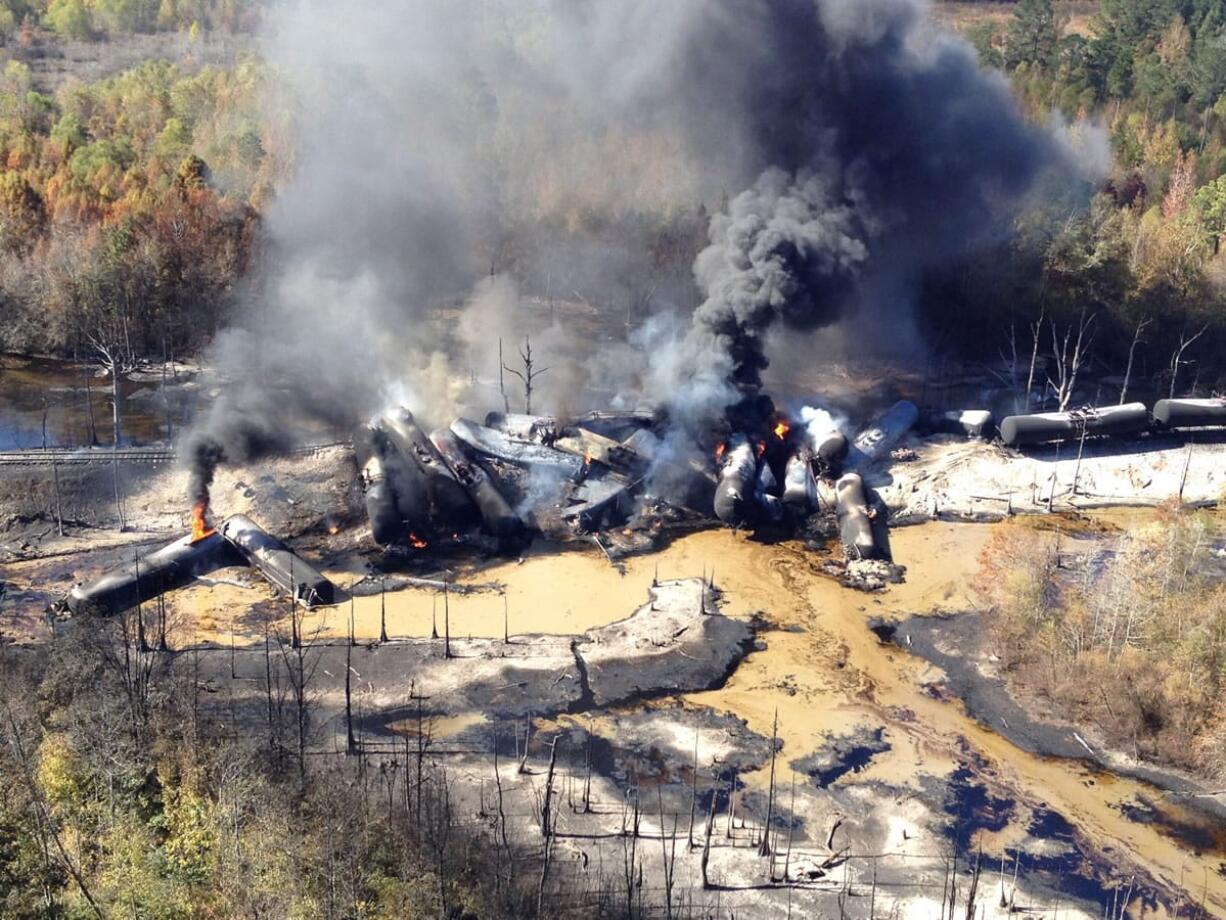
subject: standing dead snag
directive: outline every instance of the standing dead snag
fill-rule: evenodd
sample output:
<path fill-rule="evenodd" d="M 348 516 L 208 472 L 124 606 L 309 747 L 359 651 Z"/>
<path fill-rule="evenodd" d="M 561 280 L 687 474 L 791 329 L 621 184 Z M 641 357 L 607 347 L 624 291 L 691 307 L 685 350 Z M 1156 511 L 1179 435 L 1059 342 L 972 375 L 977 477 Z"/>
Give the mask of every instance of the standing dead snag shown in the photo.
<path fill-rule="evenodd" d="M 770 832 L 773 815 L 773 800 L 775 788 L 778 730 L 778 714 L 776 709 L 774 717 L 771 751 L 771 761 L 768 797 L 768 804 L 762 839 L 758 851 L 760 856 L 767 856 L 771 854 L 770 839 Z"/>
<path fill-rule="evenodd" d="M 708 876 L 708 867 L 711 845 L 711 840 L 715 822 L 716 807 L 718 796 L 718 789 L 713 786 L 711 792 L 711 801 L 706 825 L 704 833 L 704 841 L 700 865 L 701 871 L 702 885 L 705 890 L 710 887 Z"/>
<path fill-rule="evenodd" d="M 674 879 L 675 853 L 678 820 L 674 814 L 672 834 L 666 837 L 665 822 L 661 785 L 657 785 L 657 793 L 665 892 L 665 900 L 666 916 L 668 920 L 672 920 L 672 895 Z"/>
<path fill-rule="evenodd" d="M 550 745 L 550 757 L 541 812 L 541 826 L 544 843 L 542 866 L 537 895 L 537 915 L 540 915 L 544 892 L 552 858 L 554 837 L 553 831 L 557 820 L 552 809 L 552 799 L 556 762 L 557 746 L 561 736 L 555 736 Z"/>
<path fill-rule="evenodd" d="M 120 531 L 126 530 L 126 520 L 119 480 L 118 465 L 118 452 L 121 440 L 121 392 L 119 382 L 121 377 L 130 373 L 138 366 L 131 347 L 126 314 L 120 317 L 119 325 L 108 324 L 108 328 L 89 333 L 87 337 L 96 354 L 98 365 L 111 377 L 113 444 L 112 470 L 113 492 Z"/>
<path fill-rule="evenodd" d="M 1032 342 L 1032 351 L 1029 364 L 1029 368 L 1025 393 L 1025 405 L 1022 411 L 1029 412 L 1031 407 L 1032 395 L 1037 365 L 1044 315 L 1044 311 L 1042 307 L 1039 316 L 1031 326 Z"/>
<path fill-rule="evenodd" d="M 1073 339 L 1073 326 L 1068 327 L 1062 339 L 1059 335 L 1055 320 L 1051 320 L 1052 354 L 1055 365 L 1056 376 L 1054 380 L 1048 375 L 1048 383 L 1056 397 L 1059 411 L 1065 411 L 1074 394 L 1079 371 L 1085 362 L 1094 337 L 1092 329 L 1096 314 L 1087 315 L 1083 309 L 1076 330 L 1076 340 Z"/>
<path fill-rule="evenodd" d="M 520 357 L 524 368 L 522 372 L 503 364 L 502 368 L 520 379 L 524 386 L 525 400 L 525 413 L 532 414 L 532 395 L 534 390 L 536 378 L 547 372 L 550 368 L 537 368 L 534 362 L 530 337 L 525 337 L 525 347 L 520 350 Z"/>
<path fill-rule="evenodd" d="M 447 582 L 445 580 L 443 586 L 444 610 L 444 623 L 445 627 L 444 634 L 444 657 L 448 659 L 452 657 L 450 645 L 449 614 L 449 595 Z"/>
<path fill-rule="evenodd" d="M 1169 398 L 1175 398 L 1176 384 L 1180 367 L 1190 362 L 1184 360 L 1183 356 L 1186 349 L 1190 346 L 1206 332 L 1208 328 L 1207 324 L 1196 333 L 1188 338 L 1185 333 L 1181 333 L 1179 345 L 1173 353 L 1170 364 L 1170 375 Z"/>
<path fill-rule="evenodd" d="M 1120 396 L 1119 405 L 1123 405 L 1126 399 L 1133 367 L 1135 350 L 1141 340 L 1141 336 L 1145 328 L 1151 323 L 1152 319 L 1147 318 L 1139 321 L 1134 331 L 1134 335 L 1129 350 L 1125 373 Z"/>

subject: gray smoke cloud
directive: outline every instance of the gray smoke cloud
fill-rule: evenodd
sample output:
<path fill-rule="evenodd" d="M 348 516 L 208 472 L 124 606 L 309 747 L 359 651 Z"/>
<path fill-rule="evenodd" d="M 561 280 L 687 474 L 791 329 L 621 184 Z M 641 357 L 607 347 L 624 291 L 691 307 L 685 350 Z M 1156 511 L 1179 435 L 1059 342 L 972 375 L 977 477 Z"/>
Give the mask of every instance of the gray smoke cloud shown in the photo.
<path fill-rule="evenodd" d="M 544 363 L 552 365 L 534 409 L 581 409 L 583 401 L 664 403 L 688 426 L 707 424 L 759 378 L 778 329 L 811 330 L 839 319 L 905 317 L 921 273 L 999 237 L 1036 175 L 1063 159 L 1050 133 L 1021 119 L 1000 76 L 979 71 L 969 45 L 927 26 L 923 4 L 909 0 L 424 0 L 404 5 L 365 0 L 289 0 L 271 9 L 263 50 L 273 71 L 268 106 L 292 112 L 294 175 L 268 212 L 266 272 L 238 329 L 220 337 L 212 357 L 227 387 L 195 432 L 189 456 L 246 458 L 280 444 L 294 424 L 350 424 L 381 407 L 394 387 L 427 419 L 473 402 L 501 409 L 491 391 L 498 337 L 531 335 Z"/>

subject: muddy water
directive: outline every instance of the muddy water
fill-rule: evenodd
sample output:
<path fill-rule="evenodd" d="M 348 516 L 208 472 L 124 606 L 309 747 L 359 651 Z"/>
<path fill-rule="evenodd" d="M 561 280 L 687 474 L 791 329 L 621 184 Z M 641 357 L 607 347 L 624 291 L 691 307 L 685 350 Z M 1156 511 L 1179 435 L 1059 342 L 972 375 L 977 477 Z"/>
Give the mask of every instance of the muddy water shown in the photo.
<path fill-rule="evenodd" d="M 920 689 L 939 672 L 895 648 L 883 646 L 865 626 L 866 618 L 963 609 L 968 602 L 967 588 L 978 567 L 977 556 L 993 525 L 934 524 L 896 530 L 892 535 L 896 559 L 908 565 L 908 581 L 878 597 L 853 594 L 814 574 L 811 559 L 793 547 L 760 548 L 750 545 L 723 556 L 726 575 L 721 579 L 734 609 L 745 604 L 767 608 L 780 626 L 803 627 L 803 632 L 777 632 L 767 635 L 768 651 L 749 658 L 722 690 L 691 696 L 691 701 L 737 712 L 757 732 L 769 734 L 777 710 L 785 752 L 803 752 L 817 746 L 824 731 L 840 733 L 861 722 L 885 725 L 893 750 L 875 761 L 864 775 L 907 787 L 920 772 L 940 775 L 968 745 L 1003 782 L 1021 796 L 1063 815 L 1098 845 L 1118 847 L 1166 883 L 1203 895 L 1210 910 L 1226 913 L 1226 878 L 1219 871 L 1226 853 L 1194 853 L 1153 826 L 1134 822 L 1123 814 L 1140 799 L 1162 799 L 1152 788 L 1131 780 L 1109 777 L 1078 763 L 1029 755 L 967 716 L 960 704 L 938 701 Z M 1163 807 L 1171 823 L 1204 821 L 1169 802 Z M 745 779 L 763 786 L 764 774 Z M 710 533 L 706 539 L 732 538 L 728 534 Z"/>
<path fill-rule="evenodd" d="M 1201 856 L 1158 826 L 1204 823 L 1141 782 L 1107 776 L 1081 763 L 1029 755 L 967 716 L 960 703 L 934 699 L 922 687 L 941 675 L 937 669 L 895 647 L 882 644 L 867 627 L 867 620 L 967 609 L 980 551 L 995 525 L 936 523 L 897 529 L 892 535 L 895 557 L 908 567 L 906 582 L 874 596 L 846 590 L 817 571 L 818 558 L 795 544 L 766 545 L 720 529 L 683 537 L 656 555 L 630 560 L 621 576 L 596 552 L 545 553 L 482 571 L 467 581 L 503 583 L 510 634 L 572 634 L 626 617 L 645 599 L 652 577 L 670 578 L 711 573 L 725 596 L 725 612 L 742 618 L 761 612 L 772 626 L 762 635 L 767 648 L 748 657 L 720 690 L 687 695 L 685 702 L 728 711 L 746 720 L 751 730 L 769 737 L 776 711 L 784 748 L 780 764 L 786 784 L 791 762 L 820 747 L 830 734 L 841 735 L 860 725 L 883 726 L 890 750 L 874 758 L 856 781 L 883 780 L 895 786 L 917 788 L 922 776 L 946 777 L 970 754 L 978 755 L 986 771 L 1021 800 L 1062 815 L 1097 845 L 1126 853 L 1161 881 L 1205 898 L 1209 910 L 1226 913 L 1226 879 L 1218 869 L 1226 855 L 1209 846 Z M 181 593 L 175 606 L 196 603 L 197 629 L 228 642 L 229 611 L 268 595 L 259 583 L 245 588 L 223 585 Z M 386 595 L 386 625 L 390 636 L 425 636 L 443 628 L 443 607 L 438 591 L 408 590 Z M 450 626 L 453 636 L 501 637 L 505 625 L 501 593 L 448 597 Z M 356 633 L 360 638 L 376 639 L 381 627 L 380 597 L 358 598 L 353 606 Z M 349 605 L 311 613 L 305 630 L 341 637 L 349 631 Z M 1128 819 L 1140 802 L 1163 802 L 1164 822 L 1146 823 Z M 985 847 L 1013 846 L 1026 828 L 1011 825 L 984 837 Z M 764 787 L 766 770 L 741 778 L 750 785 Z"/>

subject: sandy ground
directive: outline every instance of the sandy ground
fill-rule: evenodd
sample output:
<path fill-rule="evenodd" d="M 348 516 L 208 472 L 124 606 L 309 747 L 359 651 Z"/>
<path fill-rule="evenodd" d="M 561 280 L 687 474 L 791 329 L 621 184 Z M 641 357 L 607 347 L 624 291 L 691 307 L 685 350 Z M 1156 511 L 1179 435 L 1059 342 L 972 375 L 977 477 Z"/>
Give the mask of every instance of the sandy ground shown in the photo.
<path fill-rule="evenodd" d="M 892 524 L 944 517 L 990 520 L 1016 513 L 1046 513 L 1048 509 L 1061 510 L 1130 506 L 1147 507 L 1181 500 L 1190 504 L 1215 504 L 1226 494 L 1226 443 L 1182 438 L 1151 438 L 1134 441 L 1087 442 L 1079 460 L 1077 444 L 1034 448 L 1022 453 L 990 443 L 947 436 L 920 438 L 912 436 L 902 445 L 915 451 L 919 459 L 872 470 L 866 478 L 890 507 Z"/>

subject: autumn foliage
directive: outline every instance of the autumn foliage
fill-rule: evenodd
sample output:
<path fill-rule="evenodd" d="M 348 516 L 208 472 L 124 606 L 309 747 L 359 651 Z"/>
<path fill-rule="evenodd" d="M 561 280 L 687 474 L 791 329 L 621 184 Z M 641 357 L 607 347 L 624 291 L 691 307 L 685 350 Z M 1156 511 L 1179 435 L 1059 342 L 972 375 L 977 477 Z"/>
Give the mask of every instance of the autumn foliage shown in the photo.
<path fill-rule="evenodd" d="M 1101 541 L 1065 537 L 1021 523 L 999 527 L 983 552 L 980 589 L 985 600 L 990 643 L 1008 680 L 1024 694 L 1044 699 L 1055 714 L 1085 725 L 1119 751 L 1196 770 L 1220 779 L 1226 775 L 1226 586 L 1208 564 L 1223 536 L 1221 521 L 1210 513 L 1195 514 L 1166 511 L 1155 520 Z"/>

